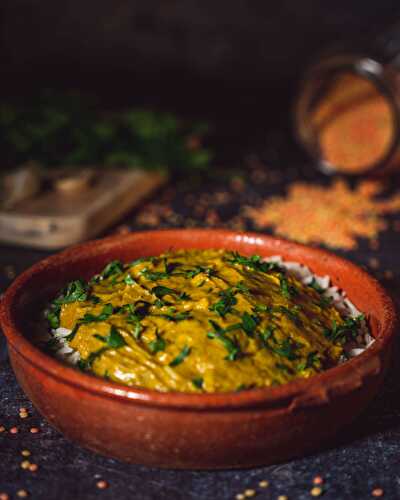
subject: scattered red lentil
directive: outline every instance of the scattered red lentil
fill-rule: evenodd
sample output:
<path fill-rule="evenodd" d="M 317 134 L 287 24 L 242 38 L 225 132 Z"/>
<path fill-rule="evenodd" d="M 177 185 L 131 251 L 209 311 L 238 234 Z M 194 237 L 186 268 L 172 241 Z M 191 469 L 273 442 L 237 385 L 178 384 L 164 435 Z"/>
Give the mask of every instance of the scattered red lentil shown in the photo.
<path fill-rule="evenodd" d="M 400 211 L 400 193 L 386 200 L 379 199 L 375 197 L 383 192 L 384 184 L 377 181 L 361 181 L 354 190 L 343 180 L 338 180 L 328 187 L 301 182 L 295 182 L 290 186 L 286 197 L 273 197 L 268 199 L 259 207 L 245 207 L 244 214 L 252 220 L 254 224 L 260 228 L 271 227 L 280 235 L 305 243 L 321 243 L 328 246 L 346 249 L 352 249 L 357 247 L 357 237 L 363 237 L 376 242 L 379 232 L 387 229 L 387 224 L 383 216 L 387 213 Z"/>
<path fill-rule="evenodd" d="M 22 489 L 17 491 L 17 496 L 21 498 L 26 498 L 28 496 L 28 492 L 26 490 Z"/>
<path fill-rule="evenodd" d="M 27 457 L 31 455 L 31 452 L 29 450 L 25 449 L 21 451 L 21 455 L 25 457 Z"/>
<path fill-rule="evenodd" d="M 10 497 L 9 496 L 7 493 L 2 492 L 1 494 L 0 492 L 0 500 L 9 500 Z"/>
<path fill-rule="evenodd" d="M 382 497 L 384 494 L 384 490 L 381 488 L 375 488 L 372 492 L 372 496 L 377 497 Z"/>
<path fill-rule="evenodd" d="M 16 272 L 13 266 L 11 265 L 8 265 L 4 266 L 4 272 L 5 276 L 9 279 L 14 279 L 16 275 Z"/>
<path fill-rule="evenodd" d="M 245 495 L 241 493 L 240 493 L 236 495 L 235 498 L 237 500 L 245 500 Z"/>
<path fill-rule="evenodd" d="M 380 264 L 378 259 L 374 257 L 371 257 L 368 262 L 369 266 L 373 269 L 378 269 Z"/>
<path fill-rule="evenodd" d="M 324 480 L 321 476 L 315 476 L 313 479 L 313 484 L 315 485 L 319 485 L 323 484 Z"/>
<path fill-rule="evenodd" d="M 393 279 L 394 275 L 393 271 L 389 270 L 385 270 L 384 273 L 384 278 L 389 280 Z"/>
<path fill-rule="evenodd" d="M 39 428 L 35 427 L 32 427 L 30 430 L 31 433 L 34 434 L 38 433 L 39 432 Z"/>
<path fill-rule="evenodd" d="M 259 486 L 262 488 L 267 488 L 269 485 L 269 481 L 265 480 L 263 480 L 259 482 Z"/>
<path fill-rule="evenodd" d="M 321 487 L 317 486 L 314 486 L 310 491 L 311 496 L 316 497 L 322 495 L 323 491 Z"/>
<path fill-rule="evenodd" d="M 1 425 L 0 428 L 0 433 L 7 431 L 6 430 L 5 426 Z"/>
<path fill-rule="evenodd" d="M 30 463 L 29 470 L 32 472 L 36 472 L 38 469 L 39 468 L 37 464 L 33 463 L 31 465 Z"/>
<path fill-rule="evenodd" d="M 256 491 L 253 489 L 246 489 L 244 492 L 244 496 L 249 498 L 252 497 L 256 495 Z"/>
<path fill-rule="evenodd" d="M 279 495 L 277 499 L 278 500 L 288 500 L 288 496 L 284 495 Z"/>
<path fill-rule="evenodd" d="M 96 486 L 100 489 L 104 489 L 108 488 L 109 485 L 108 484 L 105 480 L 99 480 L 98 482 L 97 480 Z"/>
<path fill-rule="evenodd" d="M 15 427 L 11 427 L 9 431 L 12 434 L 17 434 L 19 432 L 18 427 L 14 426 Z"/>
<path fill-rule="evenodd" d="M 29 468 L 31 464 L 29 460 L 23 460 L 21 463 L 21 468 L 26 470 L 27 469 Z"/>

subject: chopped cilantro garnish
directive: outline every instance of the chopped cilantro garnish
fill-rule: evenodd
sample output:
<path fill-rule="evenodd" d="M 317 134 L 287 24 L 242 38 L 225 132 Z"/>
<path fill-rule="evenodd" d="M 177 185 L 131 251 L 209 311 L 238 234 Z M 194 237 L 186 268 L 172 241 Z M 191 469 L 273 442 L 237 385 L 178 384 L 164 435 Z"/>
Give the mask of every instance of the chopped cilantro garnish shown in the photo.
<path fill-rule="evenodd" d="M 260 320 L 259 319 L 257 315 L 252 315 L 247 312 L 245 312 L 242 316 L 242 322 L 241 326 L 244 331 L 249 337 L 253 337 L 258 324 Z"/>
<path fill-rule="evenodd" d="M 355 339 L 357 337 L 360 326 L 361 321 L 364 320 L 364 315 L 360 315 L 355 318 L 347 318 L 342 325 L 338 325 L 335 319 L 332 321 L 332 325 L 330 329 L 324 329 L 324 336 L 328 339 L 334 343 L 338 342 L 343 343 L 351 339 Z"/>
<path fill-rule="evenodd" d="M 214 330 L 207 333 L 207 337 L 211 339 L 218 339 L 224 346 L 228 352 L 228 355 L 225 359 L 232 361 L 236 360 L 239 356 L 243 355 L 239 344 L 236 339 L 232 339 L 225 334 L 230 333 L 228 332 L 239 329 L 243 326 L 239 323 L 232 325 L 224 329 L 213 320 L 208 320 Z"/>
<path fill-rule="evenodd" d="M 272 271 L 277 271 L 283 269 L 275 262 L 267 262 L 262 260 L 261 256 L 257 255 L 253 255 L 249 257 L 242 256 L 237 252 L 231 252 L 231 258 L 227 261 L 233 264 L 239 264 L 245 267 L 258 271 L 266 273 Z"/>
<path fill-rule="evenodd" d="M 166 341 L 160 336 L 158 332 L 156 332 L 156 337 L 154 341 L 149 342 L 148 346 L 150 350 L 153 354 L 156 354 L 157 352 L 165 350 L 166 346 Z"/>
<path fill-rule="evenodd" d="M 171 288 L 164 286 L 159 285 L 152 288 L 151 291 L 157 298 L 162 299 L 165 295 L 169 295 L 175 297 L 177 296 L 177 291 Z"/>
<path fill-rule="evenodd" d="M 45 316 L 49 324 L 52 329 L 57 329 L 60 325 L 60 315 L 61 307 L 59 306 L 53 305 L 45 312 Z"/>
<path fill-rule="evenodd" d="M 203 388 L 204 381 L 202 377 L 195 377 L 197 378 L 193 378 L 192 381 L 193 384 L 196 388 L 201 389 Z"/>
<path fill-rule="evenodd" d="M 103 308 L 100 314 L 98 315 L 94 315 L 90 313 L 86 313 L 79 321 L 80 323 L 84 323 L 99 322 L 107 320 L 113 313 L 114 312 L 114 308 L 112 304 L 108 302 Z"/>
<path fill-rule="evenodd" d="M 182 363 L 186 357 L 190 354 L 191 350 L 191 348 L 187 346 L 184 346 L 180 353 L 179 352 L 178 356 L 173 359 L 169 364 L 169 366 L 174 367 Z"/>
<path fill-rule="evenodd" d="M 209 311 L 215 311 L 220 317 L 224 317 L 227 313 L 231 312 L 233 306 L 238 303 L 235 297 L 235 292 L 231 288 L 225 289 L 227 290 L 223 290 L 218 294 L 221 298 L 219 301 L 209 307 Z"/>
<path fill-rule="evenodd" d="M 133 277 L 129 273 L 125 276 L 124 280 L 125 284 L 129 285 L 133 285 L 137 283 Z"/>
<path fill-rule="evenodd" d="M 320 365 L 321 362 L 317 352 L 313 350 L 313 352 L 308 353 L 306 360 L 298 365 L 297 367 L 297 371 L 303 371 L 310 368 L 315 368 L 319 367 L 316 365 Z"/>
<path fill-rule="evenodd" d="M 84 359 L 80 359 L 77 364 L 78 368 L 83 371 L 87 371 L 91 369 L 93 364 L 95 360 L 101 356 L 104 352 L 108 350 L 108 347 L 103 347 L 98 350 L 94 352 L 91 352 L 87 358 L 83 360 Z"/>
<path fill-rule="evenodd" d="M 216 271 L 213 268 L 201 266 L 196 266 L 196 267 L 190 270 L 185 271 L 185 273 L 186 277 L 191 279 L 202 273 L 209 277 L 214 276 L 216 275 Z"/>
<path fill-rule="evenodd" d="M 292 372 L 291 368 L 286 365 L 282 363 L 277 363 L 276 362 L 275 367 L 282 371 L 285 371 L 287 373 L 292 373 Z"/>
<path fill-rule="evenodd" d="M 277 328 L 274 326 L 269 326 L 263 330 L 258 332 L 258 336 L 262 343 L 264 347 L 268 347 L 269 349 L 270 345 L 268 343 L 270 339 L 276 343 L 277 342 L 274 336 L 274 332 Z"/>
<path fill-rule="evenodd" d="M 109 348 L 117 349 L 118 348 L 122 347 L 127 344 L 126 343 L 124 339 L 117 329 L 114 325 L 112 325 L 109 334 L 106 336 L 102 336 L 98 334 L 95 334 L 94 337 L 106 343 Z"/>
<path fill-rule="evenodd" d="M 152 271 L 147 269 L 143 269 L 140 274 L 150 281 L 155 281 L 168 278 L 169 276 L 170 275 L 166 272 L 160 271 Z"/>
<path fill-rule="evenodd" d="M 290 299 L 290 298 L 298 293 L 296 288 L 292 285 L 289 283 L 288 279 L 285 275 L 285 274 L 281 272 L 279 276 L 280 288 L 281 293 L 286 299 Z"/>
<path fill-rule="evenodd" d="M 79 301 L 86 301 L 88 297 L 88 285 L 83 280 L 79 279 L 69 283 L 60 296 L 54 300 L 53 304 L 60 305 L 74 302 Z"/>
<path fill-rule="evenodd" d="M 192 318 L 190 317 L 190 312 L 186 311 L 182 311 L 175 314 L 171 313 L 167 313 L 156 315 L 162 317 L 163 317 L 169 320 L 170 321 L 176 322 Z"/>
<path fill-rule="evenodd" d="M 286 338 L 283 342 L 276 347 L 272 348 L 273 352 L 274 352 L 279 355 L 279 356 L 284 357 L 291 361 L 298 359 L 298 355 L 296 352 L 301 346 L 301 345 L 288 338 Z"/>
<path fill-rule="evenodd" d="M 321 294 L 326 290 L 318 284 L 317 280 L 313 277 L 311 282 L 307 285 L 312 288 L 317 292 Z"/>

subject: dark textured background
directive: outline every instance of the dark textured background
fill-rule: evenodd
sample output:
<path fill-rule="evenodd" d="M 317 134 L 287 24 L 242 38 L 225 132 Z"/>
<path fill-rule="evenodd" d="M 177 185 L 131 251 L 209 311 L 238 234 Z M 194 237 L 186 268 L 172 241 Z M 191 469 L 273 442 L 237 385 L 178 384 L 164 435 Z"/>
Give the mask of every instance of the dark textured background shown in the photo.
<path fill-rule="evenodd" d="M 233 117 L 247 110 L 247 116 L 259 115 L 265 119 L 270 107 L 275 105 L 277 94 L 281 96 L 281 105 L 289 100 L 296 80 L 306 63 L 320 50 L 330 44 L 367 36 L 399 17 L 400 7 L 394 0 L 339 0 L 327 3 L 315 0 L 268 2 L 261 0 L 186 0 L 145 0 L 96 0 L 57 2 L 49 0 L 3 0 L 0 4 L 0 35 L 1 85 L 7 95 L 34 92 L 42 86 L 85 89 L 101 94 L 110 102 L 123 104 L 148 102 L 157 105 L 216 115 L 223 111 Z"/>

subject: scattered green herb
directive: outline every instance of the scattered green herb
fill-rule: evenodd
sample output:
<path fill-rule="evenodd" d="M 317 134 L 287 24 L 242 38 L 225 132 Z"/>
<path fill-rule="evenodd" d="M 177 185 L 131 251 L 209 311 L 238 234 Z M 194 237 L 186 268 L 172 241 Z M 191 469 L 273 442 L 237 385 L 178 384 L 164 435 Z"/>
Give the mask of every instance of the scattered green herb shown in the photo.
<path fill-rule="evenodd" d="M 239 264 L 254 270 L 264 272 L 266 273 L 272 271 L 281 271 L 282 269 L 280 265 L 275 262 L 267 262 L 262 260 L 261 256 L 257 255 L 253 255 L 249 257 L 244 257 L 246 256 L 241 255 L 237 252 L 231 252 L 232 257 L 227 261 L 233 264 Z"/>
<path fill-rule="evenodd" d="M 102 336 L 98 334 L 95 334 L 94 337 L 106 343 L 109 348 L 117 349 L 126 345 L 126 343 L 124 339 L 117 329 L 114 325 L 112 325 L 109 334 L 106 336 Z"/>
<path fill-rule="evenodd" d="M 237 304 L 237 300 L 235 297 L 235 292 L 230 288 L 225 289 L 227 290 L 223 290 L 218 294 L 221 298 L 219 301 L 209 307 L 209 310 L 217 313 L 221 317 L 225 317 L 225 315 L 232 311 L 232 307 Z"/>
<path fill-rule="evenodd" d="M 88 297 L 88 285 L 82 279 L 78 279 L 69 283 L 63 291 L 59 297 L 54 300 L 53 304 L 60 305 L 74 302 L 79 301 L 86 301 Z"/>
<path fill-rule="evenodd" d="M 193 384 L 196 388 L 201 389 L 203 388 L 204 381 L 203 378 L 199 377 L 195 377 L 197 378 L 193 378 L 192 381 Z"/>
<path fill-rule="evenodd" d="M 169 366 L 174 367 L 182 363 L 186 357 L 190 354 L 191 350 L 191 348 L 187 346 L 184 346 L 183 348 L 176 358 L 173 359 L 169 364 Z"/>
<path fill-rule="evenodd" d="M 150 350 L 154 355 L 158 352 L 165 350 L 166 346 L 166 344 L 165 340 L 161 337 L 157 331 L 156 332 L 156 337 L 154 341 L 149 342 L 148 346 Z"/>
<path fill-rule="evenodd" d="M 214 330 L 207 333 L 208 338 L 213 339 L 218 339 L 224 346 L 228 352 L 227 360 L 233 361 L 239 358 L 238 357 L 243 355 L 239 344 L 236 339 L 232 339 L 225 334 L 235 330 L 242 328 L 241 323 L 234 324 L 224 329 L 219 324 L 212 320 L 208 320 Z"/>
<path fill-rule="evenodd" d="M 106 321 L 114 312 L 114 308 L 112 304 L 109 303 L 105 305 L 99 315 L 94 315 L 90 313 L 86 313 L 79 321 L 81 323 L 88 323 Z"/>

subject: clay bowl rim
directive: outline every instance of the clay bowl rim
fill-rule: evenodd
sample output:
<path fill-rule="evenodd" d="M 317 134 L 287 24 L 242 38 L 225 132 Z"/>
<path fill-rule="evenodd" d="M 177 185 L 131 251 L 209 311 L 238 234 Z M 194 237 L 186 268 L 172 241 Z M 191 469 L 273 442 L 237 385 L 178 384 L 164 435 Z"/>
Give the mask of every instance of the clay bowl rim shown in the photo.
<path fill-rule="evenodd" d="M 0 324 L 7 339 L 14 350 L 26 360 L 48 376 L 53 377 L 70 386 L 108 398 L 114 398 L 127 403 L 137 403 L 169 409 L 174 408 L 217 411 L 225 408 L 234 409 L 241 409 L 260 405 L 273 408 L 288 404 L 298 397 L 315 398 L 325 397 L 330 391 L 351 389 L 359 386 L 357 381 L 374 374 L 379 370 L 375 362 L 378 354 L 386 348 L 394 336 L 397 324 L 396 311 L 393 301 L 378 281 L 355 264 L 328 251 L 259 233 L 212 229 L 160 229 L 162 230 L 138 231 L 94 240 L 74 246 L 39 261 L 19 275 L 7 290 L 0 303 Z M 38 274 L 50 267 L 61 265 L 72 265 L 81 259 L 95 256 L 101 245 L 101 254 L 116 249 L 132 240 L 143 238 L 171 237 L 179 243 L 179 238 L 209 238 L 212 234 L 226 238 L 228 250 L 230 242 L 248 240 L 250 247 L 255 240 L 254 249 L 260 251 L 264 245 L 270 250 L 274 245 L 283 247 L 283 258 L 290 247 L 325 260 L 328 268 L 330 263 L 343 267 L 342 273 L 351 273 L 361 280 L 367 280 L 374 290 L 374 299 L 381 303 L 382 314 L 381 321 L 383 327 L 376 333 L 375 342 L 361 354 L 342 364 L 307 379 L 296 379 L 280 386 L 253 389 L 235 393 L 209 393 L 203 394 L 172 392 L 160 392 L 153 390 L 130 387 L 86 374 L 66 365 L 45 353 L 28 340 L 19 329 L 12 314 L 14 304 L 25 287 Z"/>

